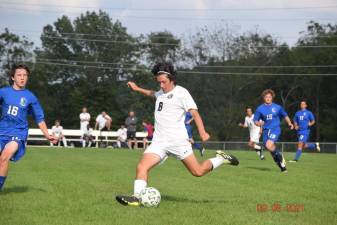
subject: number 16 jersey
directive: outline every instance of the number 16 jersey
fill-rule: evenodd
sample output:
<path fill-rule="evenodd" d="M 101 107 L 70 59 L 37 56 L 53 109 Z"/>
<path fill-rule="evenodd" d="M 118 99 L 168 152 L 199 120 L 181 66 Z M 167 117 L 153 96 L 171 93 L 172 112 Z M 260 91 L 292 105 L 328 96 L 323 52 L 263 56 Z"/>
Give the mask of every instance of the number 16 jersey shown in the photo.
<path fill-rule="evenodd" d="M 5 136 L 16 137 L 22 140 L 26 140 L 28 133 L 28 123 L 27 116 L 32 115 L 37 123 L 44 121 L 44 114 L 40 104 L 38 100 L 33 93 L 26 89 L 16 90 L 12 87 L 5 87 L 0 89 L 0 103 L 1 107 L 0 130 L 0 136 Z"/>

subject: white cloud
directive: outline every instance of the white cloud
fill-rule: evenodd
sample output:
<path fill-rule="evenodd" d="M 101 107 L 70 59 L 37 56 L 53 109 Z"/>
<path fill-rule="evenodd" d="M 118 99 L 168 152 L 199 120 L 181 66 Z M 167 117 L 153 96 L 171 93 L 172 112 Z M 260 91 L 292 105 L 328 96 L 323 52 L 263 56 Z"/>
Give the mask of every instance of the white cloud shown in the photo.
<path fill-rule="evenodd" d="M 88 1 L 82 0 L 51 0 L 47 1 L 41 0 L 27 0 L 23 2 L 21 3 L 23 4 L 18 3 L 14 5 L 15 4 L 9 4 L 3 3 L 10 8 L 13 7 L 19 9 L 19 11 L 24 11 L 27 13 L 36 14 L 52 12 L 59 12 L 65 14 L 78 14 L 86 10 L 94 10 L 99 8 L 100 6 L 100 0 L 91 0 L 89 4 L 88 5 Z"/>

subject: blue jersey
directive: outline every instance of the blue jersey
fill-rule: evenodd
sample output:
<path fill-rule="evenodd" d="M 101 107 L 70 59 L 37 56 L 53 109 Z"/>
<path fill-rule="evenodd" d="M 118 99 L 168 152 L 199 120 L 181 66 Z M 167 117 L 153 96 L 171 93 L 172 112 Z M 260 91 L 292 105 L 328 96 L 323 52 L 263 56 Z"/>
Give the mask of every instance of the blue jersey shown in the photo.
<path fill-rule="evenodd" d="M 0 89 L 0 103 L 2 111 L 0 121 L 0 136 L 5 137 L 15 137 L 21 140 L 26 140 L 28 133 L 28 123 L 27 116 L 32 115 L 37 123 L 44 121 L 44 115 L 43 111 L 39 102 L 32 92 L 26 89 L 20 90 L 16 90 L 12 87 L 6 87 Z"/>
<path fill-rule="evenodd" d="M 315 119 L 311 111 L 310 111 L 306 109 L 305 110 L 301 110 L 297 111 L 294 117 L 294 121 L 299 127 L 298 131 L 305 131 L 310 130 L 309 123 L 310 122 L 314 121 Z"/>
<path fill-rule="evenodd" d="M 276 129 L 280 127 L 280 119 L 285 117 L 288 115 L 287 114 L 284 109 L 280 105 L 273 103 L 269 105 L 267 104 L 263 104 L 258 107 L 254 113 L 254 122 L 262 120 L 263 121 L 264 121 L 263 129 L 266 130 L 271 130 Z"/>
<path fill-rule="evenodd" d="M 190 125 L 186 123 L 188 122 L 188 121 L 192 119 L 192 114 L 190 112 L 186 112 L 185 117 L 185 125 Z"/>

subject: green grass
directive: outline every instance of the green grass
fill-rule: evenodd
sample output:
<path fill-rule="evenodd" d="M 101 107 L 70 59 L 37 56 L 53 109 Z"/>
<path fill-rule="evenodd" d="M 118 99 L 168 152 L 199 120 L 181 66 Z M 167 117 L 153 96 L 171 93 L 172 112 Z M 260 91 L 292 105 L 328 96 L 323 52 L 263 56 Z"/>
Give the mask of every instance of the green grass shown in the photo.
<path fill-rule="evenodd" d="M 192 177 L 180 162 L 171 157 L 164 165 L 154 168 L 151 172 L 149 185 L 158 188 L 162 195 L 162 202 L 158 208 L 132 208 L 119 205 L 114 199 L 116 194 L 128 194 L 132 192 L 136 163 L 141 155 L 139 151 L 104 149 L 93 150 L 71 149 L 29 148 L 24 158 L 20 162 L 10 164 L 10 173 L 4 188 L 0 195 L 0 225 L 7 225 L 109 225 L 129 225 L 134 224 L 143 225 L 189 224 L 193 225 L 220 224 L 316 224 L 337 224 L 337 156 L 333 154 L 303 154 L 301 162 L 296 164 L 288 164 L 288 174 L 281 174 L 268 153 L 266 161 L 258 160 L 255 152 L 239 151 L 232 151 L 240 160 L 239 167 L 223 166 L 204 177 L 200 178 Z M 289 212 L 286 207 L 295 204 L 303 206 L 305 210 L 297 212 Z M 256 209 L 258 204 L 264 204 L 268 206 L 267 212 L 260 212 Z M 270 208 L 276 203 L 281 206 L 281 212 L 275 212 Z M 209 150 L 206 157 L 210 157 L 215 153 Z M 289 159 L 293 158 L 293 153 L 284 155 Z"/>

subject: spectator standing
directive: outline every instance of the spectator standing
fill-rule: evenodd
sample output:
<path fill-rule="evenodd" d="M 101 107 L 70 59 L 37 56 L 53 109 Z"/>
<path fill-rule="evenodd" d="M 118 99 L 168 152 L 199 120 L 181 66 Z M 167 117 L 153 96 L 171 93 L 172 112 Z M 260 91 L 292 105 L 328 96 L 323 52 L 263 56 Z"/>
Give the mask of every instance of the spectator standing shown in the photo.
<path fill-rule="evenodd" d="M 134 111 L 130 111 L 128 116 L 125 121 L 125 124 L 127 128 L 127 135 L 128 145 L 129 149 L 132 149 L 132 147 L 135 147 L 136 141 L 136 133 L 137 117 L 135 115 Z"/>
<path fill-rule="evenodd" d="M 148 144 L 148 142 L 152 141 L 153 136 L 154 126 L 150 123 L 144 120 L 142 124 L 143 124 L 144 128 L 144 131 L 147 132 L 147 136 L 143 139 L 143 148 L 146 149 Z"/>
<path fill-rule="evenodd" d="M 87 132 L 89 123 L 90 123 L 90 119 L 91 117 L 89 113 L 87 112 L 87 108 L 85 107 L 82 108 L 82 114 L 81 112 L 79 116 L 80 120 L 80 129 L 83 133 L 83 134 Z"/>

